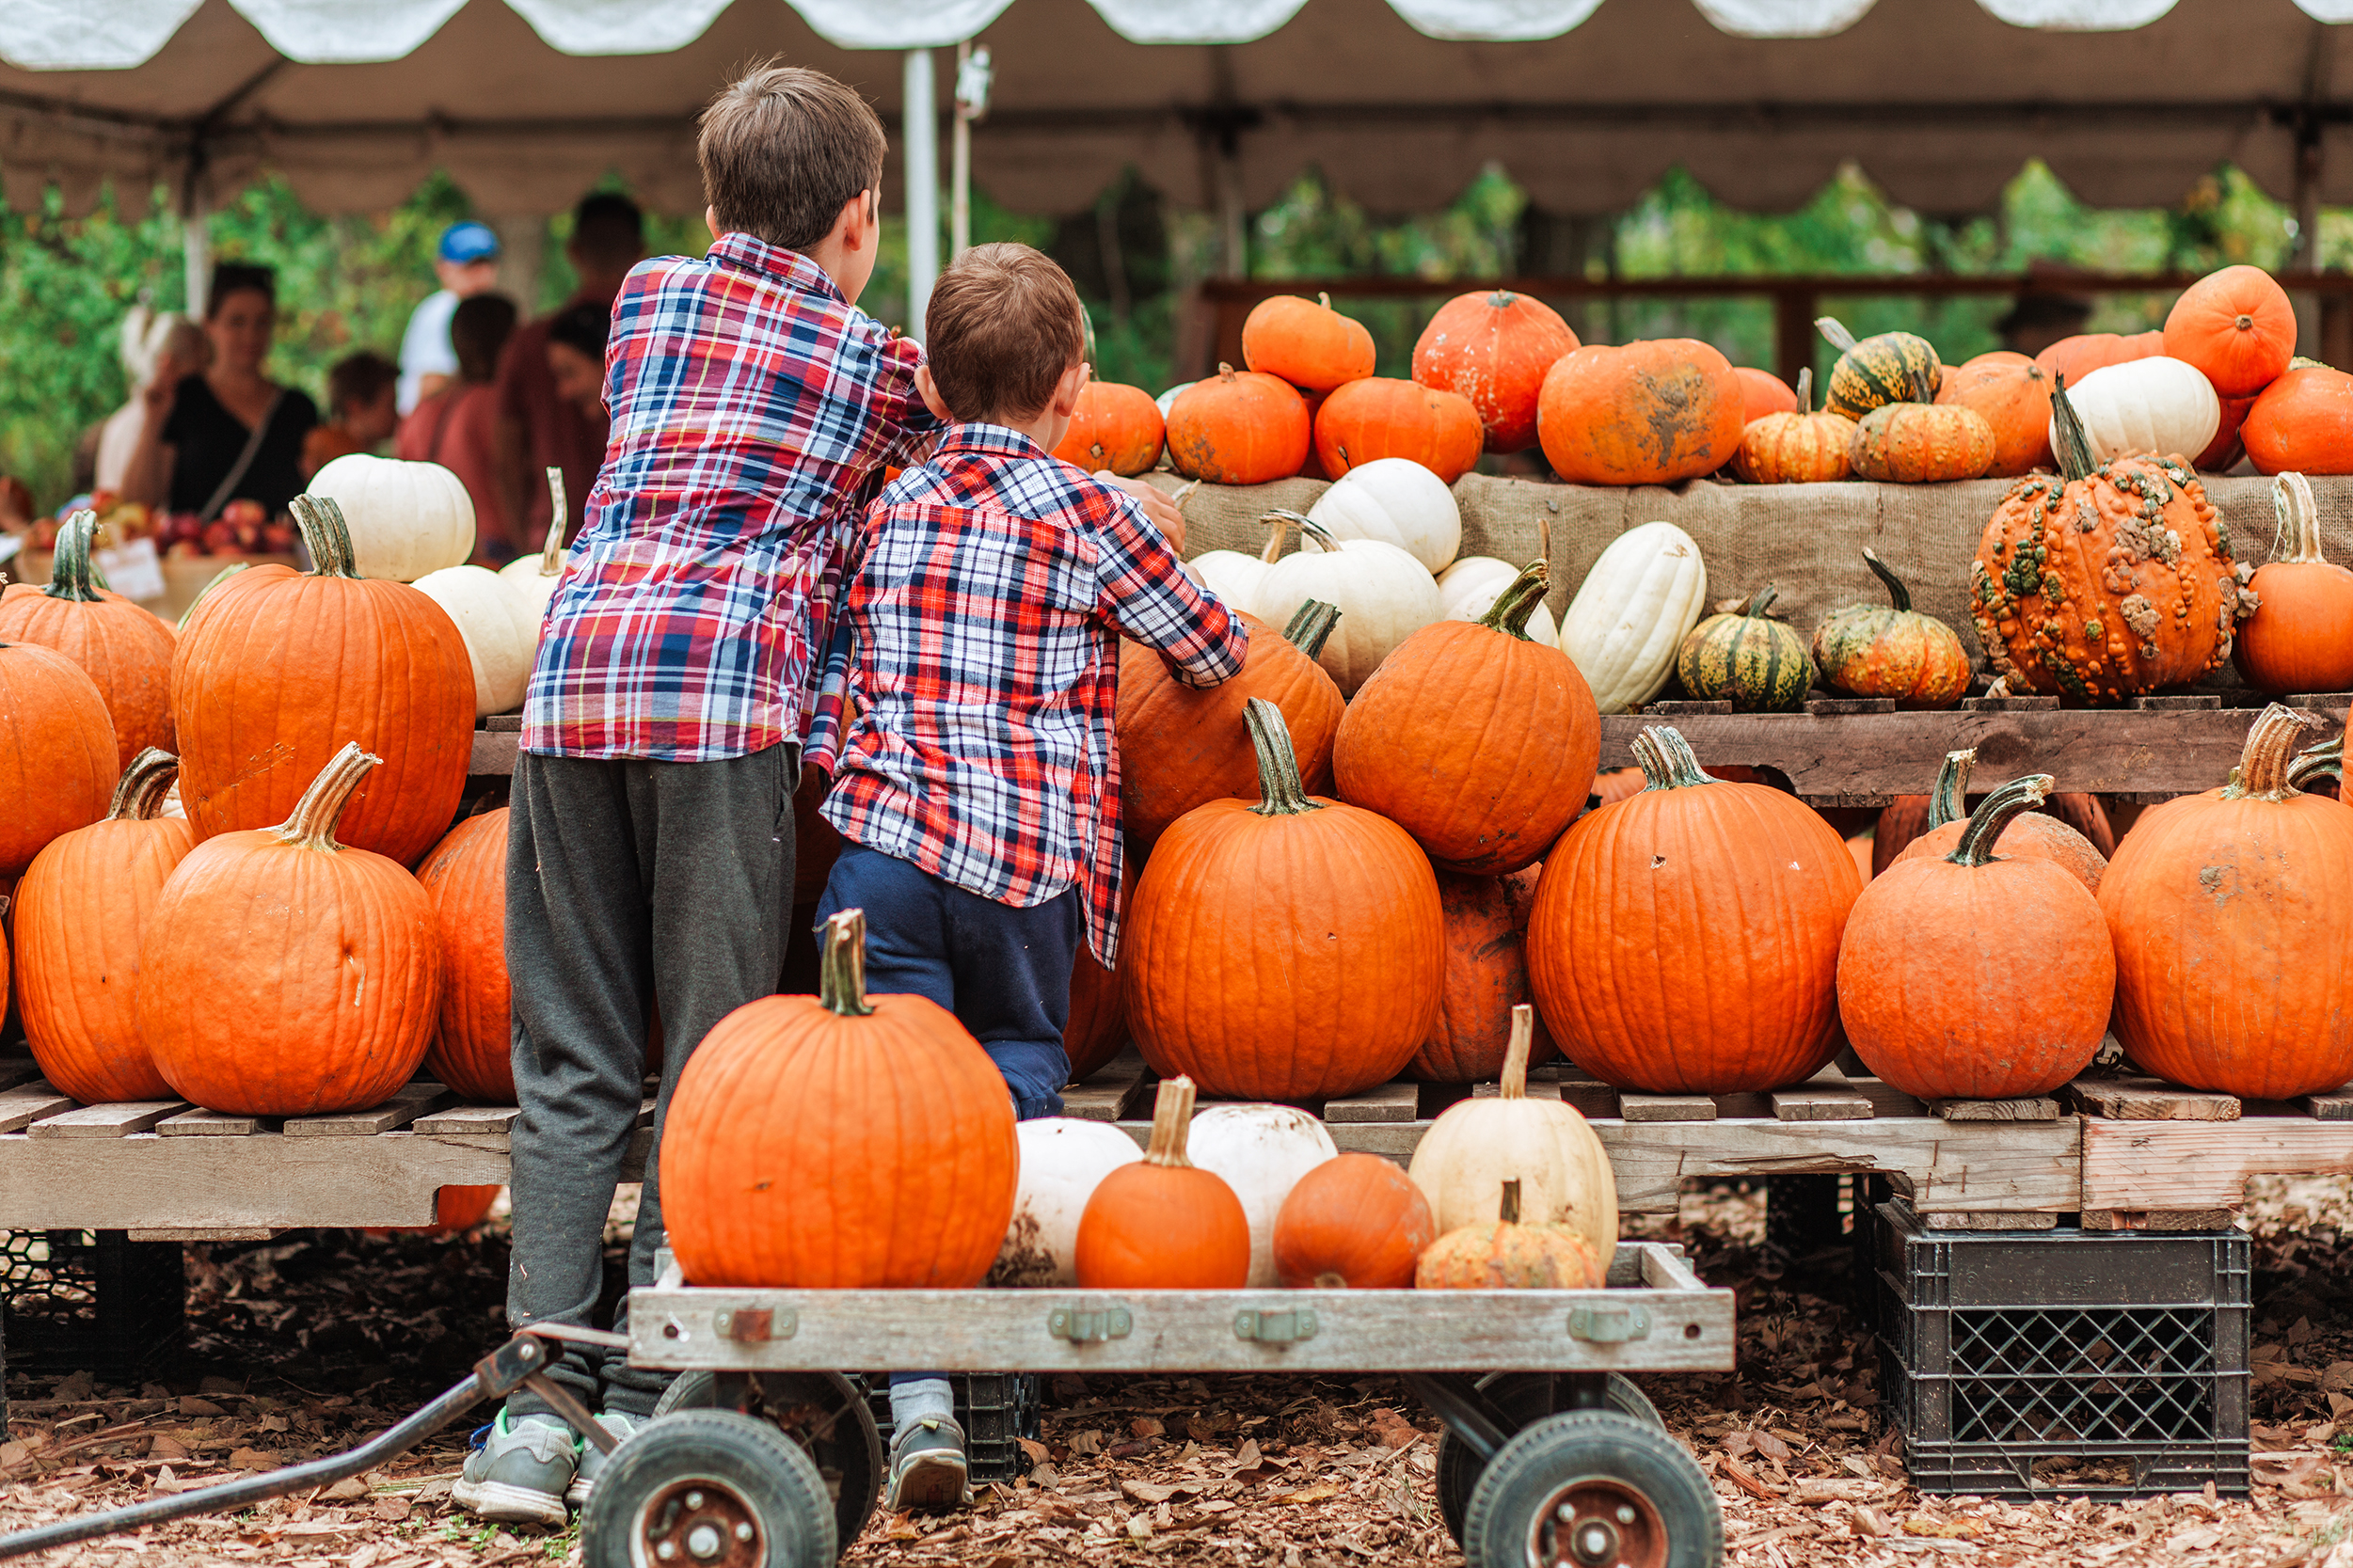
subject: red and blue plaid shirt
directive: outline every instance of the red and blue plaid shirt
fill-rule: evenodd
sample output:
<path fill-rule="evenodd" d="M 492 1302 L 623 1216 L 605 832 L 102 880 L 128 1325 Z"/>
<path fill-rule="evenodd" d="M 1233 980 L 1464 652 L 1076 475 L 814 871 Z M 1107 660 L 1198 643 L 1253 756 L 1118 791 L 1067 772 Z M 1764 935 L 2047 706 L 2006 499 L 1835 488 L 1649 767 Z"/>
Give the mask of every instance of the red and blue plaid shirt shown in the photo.
<path fill-rule="evenodd" d="M 634 268 L 615 302 L 605 366 L 612 436 L 563 580 L 550 604 L 524 708 L 520 748 L 535 753 L 684 761 L 723 759 L 801 739 L 810 708 L 814 651 L 822 648 L 859 515 L 879 487 L 882 466 L 910 462 L 939 427 L 914 389 L 920 350 L 850 306 L 826 274 L 805 256 L 737 231 L 722 237 L 702 259 L 661 257 Z"/>
<path fill-rule="evenodd" d="M 1114 721 L 1121 634 L 1165 654 L 1183 682 L 1212 687 L 1238 673 L 1248 647 L 1248 628 L 1181 570 L 1175 554 L 1131 497 L 1051 456 L 1028 437 L 1001 426 L 952 425 L 929 461 L 894 480 L 869 513 L 863 559 L 846 594 L 825 685 L 845 673 L 849 717 L 825 815 L 851 841 L 910 862 L 957 886 L 1014 907 L 1034 907 L 1084 881 L 1089 945 L 1106 965 L 1116 957 L 1122 858 Z M 833 766 L 831 703 L 809 740 L 813 766 Z"/>

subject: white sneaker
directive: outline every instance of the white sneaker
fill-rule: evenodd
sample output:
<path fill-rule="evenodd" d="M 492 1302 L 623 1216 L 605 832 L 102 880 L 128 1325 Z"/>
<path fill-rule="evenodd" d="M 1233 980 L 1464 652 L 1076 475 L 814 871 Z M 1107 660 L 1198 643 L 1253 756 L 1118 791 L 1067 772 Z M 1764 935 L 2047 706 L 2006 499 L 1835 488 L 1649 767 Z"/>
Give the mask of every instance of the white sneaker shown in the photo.
<path fill-rule="evenodd" d="M 564 1500 L 575 1509 L 585 1508 L 601 1470 L 610 1459 L 595 1443 L 584 1440 L 575 1476 L 564 1494 Z M 623 1413 L 605 1413 L 596 1418 L 597 1423 L 623 1443 L 647 1423 L 650 1418 Z"/>

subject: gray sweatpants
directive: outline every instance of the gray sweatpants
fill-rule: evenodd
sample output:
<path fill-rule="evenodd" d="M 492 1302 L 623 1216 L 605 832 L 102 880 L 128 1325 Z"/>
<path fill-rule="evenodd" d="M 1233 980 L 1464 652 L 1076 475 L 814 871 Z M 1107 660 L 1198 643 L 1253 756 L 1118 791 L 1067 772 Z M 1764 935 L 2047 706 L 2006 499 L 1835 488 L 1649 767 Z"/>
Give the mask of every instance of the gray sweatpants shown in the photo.
<path fill-rule="evenodd" d="M 775 991 L 783 966 L 794 879 L 793 794 L 799 774 L 798 747 L 779 746 L 747 756 L 697 764 L 520 755 L 514 772 L 506 879 L 506 957 L 513 989 L 513 1061 L 520 1113 L 511 1136 L 512 1241 L 508 1322 L 587 1323 L 600 1294 L 603 1230 L 641 1103 L 650 1005 L 658 998 L 666 1047 L 628 1275 L 632 1287 L 652 1283 L 655 1252 L 662 1243 L 657 1158 L 669 1102 L 688 1056 L 711 1027 L 739 1006 Z M 592 1409 L 649 1415 L 669 1376 L 627 1367 L 623 1353 L 567 1343 L 550 1376 Z M 508 1399 L 510 1417 L 545 1411 L 545 1402 L 522 1389 Z M 613 1326 L 626 1329 L 626 1300 Z"/>

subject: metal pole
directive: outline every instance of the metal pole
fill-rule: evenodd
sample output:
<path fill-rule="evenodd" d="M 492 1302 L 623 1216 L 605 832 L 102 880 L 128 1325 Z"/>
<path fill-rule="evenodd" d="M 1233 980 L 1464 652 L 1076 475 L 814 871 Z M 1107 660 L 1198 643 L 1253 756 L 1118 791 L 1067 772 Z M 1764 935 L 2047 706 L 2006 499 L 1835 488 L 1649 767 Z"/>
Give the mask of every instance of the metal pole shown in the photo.
<path fill-rule="evenodd" d="M 939 198 L 937 169 L 937 124 L 932 59 L 929 50 L 909 50 L 904 58 L 903 99 L 904 177 L 906 181 L 907 256 L 909 293 L 905 332 L 920 341 L 929 298 L 939 268 Z"/>
<path fill-rule="evenodd" d="M 209 229 L 210 211 L 201 173 L 193 169 L 185 185 L 183 203 L 183 258 L 187 314 L 193 319 L 203 320 L 211 269 Z"/>
<path fill-rule="evenodd" d="M 960 93 L 968 73 L 972 49 L 969 39 L 958 44 L 958 80 L 960 95 L 953 125 L 952 151 L 950 259 L 960 257 L 970 247 L 970 184 L 971 152 L 970 116 Z"/>

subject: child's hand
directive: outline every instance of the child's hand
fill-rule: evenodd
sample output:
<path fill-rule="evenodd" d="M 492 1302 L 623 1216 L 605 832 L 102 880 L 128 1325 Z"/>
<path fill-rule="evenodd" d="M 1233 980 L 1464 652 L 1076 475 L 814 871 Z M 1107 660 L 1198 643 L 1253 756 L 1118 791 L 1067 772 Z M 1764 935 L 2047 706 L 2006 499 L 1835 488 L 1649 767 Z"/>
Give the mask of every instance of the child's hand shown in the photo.
<path fill-rule="evenodd" d="M 1185 541 L 1185 523 L 1178 504 L 1166 494 L 1140 478 L 1125 478 L 1102 469 L 1094 477 L 1133 496 L 1138 502 L 1148 519 L 1157 528 L 1175 553 L 1182 557 Z"/>

